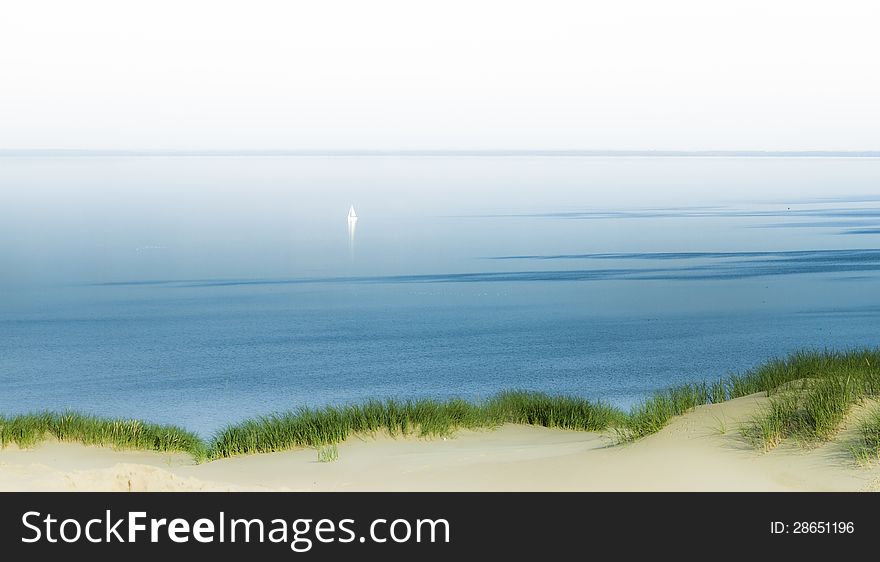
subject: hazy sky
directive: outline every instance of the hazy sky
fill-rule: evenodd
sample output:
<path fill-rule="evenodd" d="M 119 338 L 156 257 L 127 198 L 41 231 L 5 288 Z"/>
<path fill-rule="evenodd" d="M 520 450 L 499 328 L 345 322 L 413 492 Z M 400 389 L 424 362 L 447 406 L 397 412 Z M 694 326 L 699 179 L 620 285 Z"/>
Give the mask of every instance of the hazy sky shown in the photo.
<path fill-rule="evenodd" d="M 247 1 L 157 0 L 136 3 L 113 0 L 30 0 L 4 2 L 0 24 L 0 148 L 231 149 L 797 149 L 880 149 L 880 32 L 880 5 L 875 1 L 743 1 L 731 2 L 631 0 L 621 2 L 476 0 L 429 2 L 406 0 Z"/>

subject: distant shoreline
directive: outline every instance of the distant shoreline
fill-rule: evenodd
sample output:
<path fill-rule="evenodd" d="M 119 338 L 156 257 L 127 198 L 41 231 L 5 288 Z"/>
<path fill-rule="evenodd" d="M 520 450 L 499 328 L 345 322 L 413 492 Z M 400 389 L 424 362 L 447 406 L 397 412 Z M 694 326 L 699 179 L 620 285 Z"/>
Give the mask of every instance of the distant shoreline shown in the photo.
<path fill-rule="evenodd" d="M 713 150 L 485 150 L 196 150 L 155 150 L 69 149 L 0 149 L 0 158 L 41 157 L 563 157 L 636 158 L 652 157 L 709 158 L 880 158 L 880 150 L 838 151 L 819 150 L 811 151 Z"/>

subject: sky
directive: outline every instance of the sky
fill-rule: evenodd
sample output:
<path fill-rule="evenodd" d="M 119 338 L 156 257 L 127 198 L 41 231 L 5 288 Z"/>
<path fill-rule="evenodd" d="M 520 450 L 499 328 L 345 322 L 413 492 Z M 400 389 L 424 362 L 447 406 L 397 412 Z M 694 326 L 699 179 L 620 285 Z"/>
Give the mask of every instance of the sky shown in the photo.
<path fill-rule="evenodd" d="M 33 0 L 4 2 L 0 26 L 0 149 L 359 150 L 465 149 L 880 150 L 880 64 L 875 57 L 880 50 L 880 4 L 870 1 L 740 1 L 730 2 L 631 0 L 622 2 L 479 0 L 419 2 L 404 0 L 250 1 L 156 0 L 140 3 L 111 0 Z"/>

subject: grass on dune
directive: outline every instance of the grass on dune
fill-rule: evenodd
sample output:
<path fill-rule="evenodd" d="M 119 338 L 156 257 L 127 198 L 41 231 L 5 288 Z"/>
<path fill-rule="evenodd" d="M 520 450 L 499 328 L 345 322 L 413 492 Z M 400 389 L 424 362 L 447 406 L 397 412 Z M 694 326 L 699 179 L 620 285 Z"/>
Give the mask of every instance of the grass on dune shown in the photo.
<path fill-rule="evenodd" d="M 873 461 L 880 460 L 880 407 L 877 407 L 867 419 L 863 421 L 860 430 L 861 436 L 859 440 L 852 448 L 853 457 L 861 464 L 867 464 Z"/>
<path fill-rule="evenodd" d="M 691 383 L 660 391 L 633 407 L 618 431 L 623 440 L 628 441 L 638 439 L 659 431 L 674 417 L 685 413 L 700 405 L 713 404 L 761 392 L 770 394 L 791 383 L 822 372 L 821 365 L 828 362 L 834 363 L 838 359 L 830 354 L 817 352 L 798 352 L 785 359 L 772 360 L 740 375 L 733 375 L 707 383 Z"/>
<path fill-rule="evenodd" d="M 323 448 L 340 442 L 352 435 L 384 431 L 394 435 L 442 436 L 460 429 L 496 427 L 506 422 L 585 431 L 615 430 L 623 441 L 635 440 L 659 431 L 673 418 L 701 405 L 713 404 L 760 392 L 771 396 L 770 405 L 742 429 L 742 434 L 767 451 L 790 437 L 807 443 L 833 438 L 853 406 L 863 400 L 880 396 L 880 349 L 837 352 L 799 352 L 782 359 L 770 361 L 740 375 L 732 375 L 712 382 L 687 384 L 657 392 L 626 413 L 607 404 L 573 397 L 522 391 L 505 391 L 479 403 L 457 399 L 447 400 L 369 401 L 355 405 L 309 409 L 269 415 L 229 425 L 208 442 L 179 427 L 157 425 L 136 420 L 108 419 L 75 413 L 44 413 L 0 418 L 0 447 L 13 442 L 27 447 L 47 437 L 120 448 L 190 452 L 198 461 L 247 454 L 286 450 L 301 447 Z M 865 427 L 862 454 L 877 453 L 880 440 L 880 410 Z"/>
<path fill-rule="evenodd" d="M 629 415 L 623 419 L 623 423 L 617 428 L 619 436 L 625 441 L 632 441 L 659 431 L 674 417 L 686 413 L 697 406 L 710 403 L 718 397 L 718 402 L 723 400 L 711 390 L 716 389 L 715 385 L 709 386 L 702 383 L 684 385 L 658 392 L 643 402 L 633 407 Z"/>
<path fill-rule="evenodd" d="M 525 392 L 503 392 L 483 402 L 473 403 L 458 399 L 440 402 L 431 400 L 399 401 L 371 401 L 358 405 L 317 409 L 301 409 L 296 412 L 272 415 L 246 421 L 227 427 L 216 436 L 211 446 L 210 455 L 215 458 L 253 453 L 279 451 L 299 447 L 319 447 L 342 441 L 351 435 L 385 431 L 392 435 L 442 436 L 450 434 L 458 429 L 494 427 L 506 423 L 526 424 L 576 430 L 602 430 L 621 421 L 623 414 L 611 406 L 571 397 L 552 397 L 541 393 Z"/>
<path fill-rule="evenodd" d="M 198 461 L 244 454 L 278 451 L 301 447 L 321 447 L 341 442 L 351 435 L 385 431 L 393 435 L 409 435 L 434 436 L 447 435 L 458 429 L 492 427 L 507 423 L 529 424 L 576 430 L 601 430 L 619 422 L 624 414 L 610 406 L 578 398 L 552 396 L 531 392 L 503 392 L 483 402 L 473 403 L 462 400 L 369 401 L 358 405 L 312 409 L 305 408 L 294 412 L 274 414 L 241 422 L 227 427 L 208 442 L 181 428 L 148 423 L 137 420 L 109 419 L 72 412 L 58 414 L 49 412 L 0 418 L 0 448 L 13 443 L 27 448 L 47 438 L 127 449 L 188 452 Z"/>
<path fill-rule="evenodd" d="M 11 443 L 15 443 L 23 447 L 29 447 L 49 437 L 54 437 L 60 441 L 79 442 L 84 444 L 110 446 L 121 449 L 128 449 L 187 452 L 200 460 L 205 457 L 206 447 L 203 441 L 195 434 L 175 426 L 154 424 L 132 419 L 111 419 L 71 412 L 58 413 L 45 412 L 7 417 L 0 416 L 0 447 L 4 447 Z"/>
<path fill-rule="evenodd" d="M 859 351 L 800 354 L 780 363 L 779 370 L 791 374 L 788 382 L 799 381 L 798 388 L 777 387 L 778 392 L 771 399 L 769 406 L 742 429 L 743 435 L 760 447 L 770 450 L 786 439 L 793 438 L 805 444 L 811 444 L 829 440 L 839 431 L 845 419 L 855 405 L 867 399 L 880 396 L 880 350 L 863 350 Z"/>

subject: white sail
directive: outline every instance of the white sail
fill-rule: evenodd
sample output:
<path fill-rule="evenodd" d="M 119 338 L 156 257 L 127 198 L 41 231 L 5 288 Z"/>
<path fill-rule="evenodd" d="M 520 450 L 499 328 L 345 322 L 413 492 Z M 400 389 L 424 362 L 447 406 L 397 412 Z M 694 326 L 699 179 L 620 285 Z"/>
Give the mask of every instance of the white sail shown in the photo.
<path fill-rule="evenodd" d="M 353 259 L 354 246 L 354 242 L 356 226 L 358 219 L 357 215 L 354 208 L 351 204 L 347 219 L 348 226 L 349 244 L 349 249 L 350 255 Z"/>

